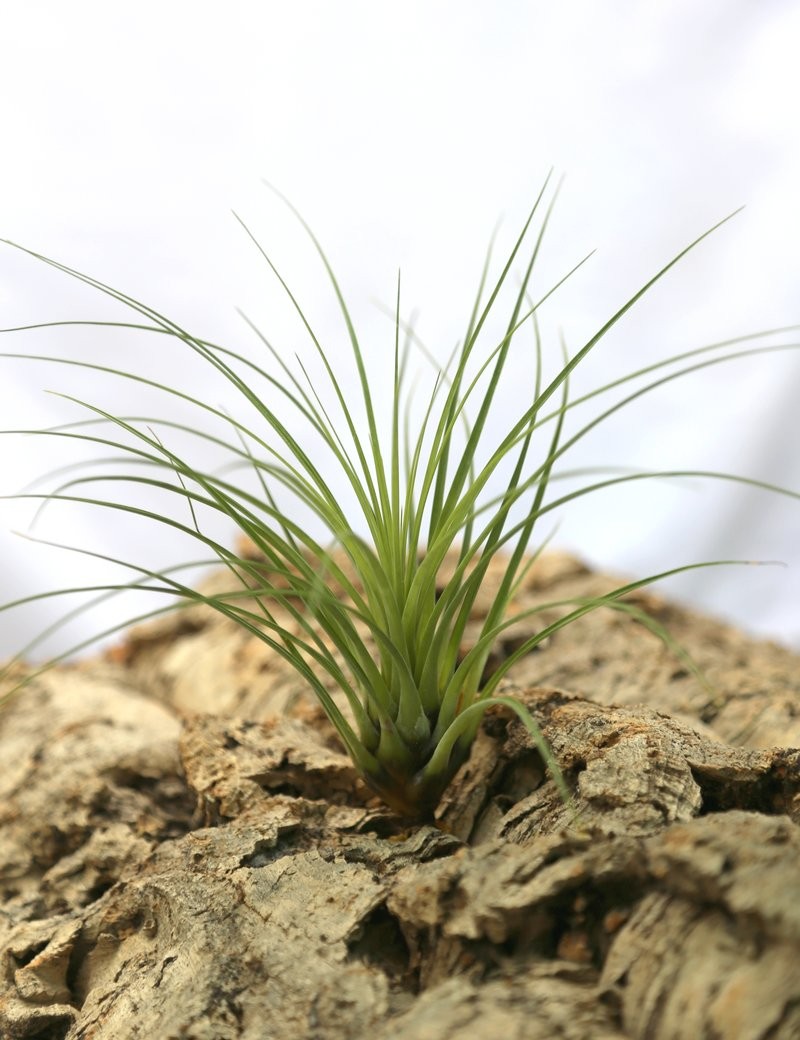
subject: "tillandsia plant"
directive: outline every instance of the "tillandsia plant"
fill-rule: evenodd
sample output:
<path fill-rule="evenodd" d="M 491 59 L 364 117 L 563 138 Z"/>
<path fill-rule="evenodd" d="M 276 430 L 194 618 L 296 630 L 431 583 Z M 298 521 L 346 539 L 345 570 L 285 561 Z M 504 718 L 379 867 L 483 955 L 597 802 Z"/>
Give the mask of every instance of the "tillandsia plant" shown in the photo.
<path fill-rule="evenodd" d="M 197 409 L 205 424 L 193 427 L 168 418 L 119 416 L 95 402 L 64 395 L 89 415 L 74 423 L 35 432 L 114 451 L 110 472 L 69 477 L 49 493 L 22 495 L 48 503 L 56 500 L 127 512 L 184 533 L 236 575 L 237 587 L 228 593 L 204 593 L 179 580 L 180 566 L 157 572 L 133 562 L 100 556 L 135 572 L 131 582 L 65 590 L 107 596 L 129 588 L 161 592 L 183 604 L 203 603 L 233 620 L 284 658 L 308 682 L 363 779 L 386 803 L 408 816 L 429 818 L 470 748 L 487 707 L 503 704 L 517 714 L 529 731 L 566 803 L 570 790 L 532 714 L 500 684 L 517 661 L 553 633 L 590 611 L 606 606 L 634 613 L 670 643 L 668 635 L 623 597 L 656 580 L 705 563 L 681 566 L 622 585 L 605 595 L 534 607 L 527 614 L 559 607 L 559 616 L 543 625 L 491 671 L 486 667 L 494 644 L 522 615 L 508 609 L 544 543 L 536 532 L 543 517 L 579 497 L 625 481 L 678 476 L 720 477 L 800 496 L 742 476 L 693 471 L 607 473 L 558 496 L 552 489 L 569 448 L 630 401 L 698 368 L 761 351 L 795 348 L 798 344 L 765 345 L 750 335 L 672 356 L 571 400 L 568 377 L 624 314 L 713 227 L 666 264 L 571 357 L 564 352 L 553 377 L 546 378 L 536 311 L 560 284 L 532 299 L 532 275 L 555 195 L 546 182 L 498 275 L 490 281 L 487 259 L 462 342 L 445 364 L 438 367 L 400 316 L 399 278 L 391 355 L 390 408 L 381 409 L 365 352 L 329 261 L 310 228 L 294 210 L 324 266 L 343 319 L 356 380 L 354 392 L 275 265 L 246 227 L 304 326 L 326 389 L 314 382 L 301 361 L 295 369 L 252 323 L 266 362 L 200 339 L 161 314 L 104 283 L 26 249 L 31 256 L 97 289 L 136 313 L 137 321 L 77 323 L 120 327 L 172 340 L 216 370 L 257 417 L 257 425 L 139 373 L 71 358 L 35 355 L 37 360 L 98 371 L 136 383 Z M 528 335 L 532 377 L 529 404 L 489 443 L 498 387 L 518 336 Z M 91 491 L 97 485 L 131 487 L 171 495 L 179 508 L 175 516 Z M 210 509 L 236 525 L 258 554 L 234 550 L 203 532 L 197 516 Z M 487 343 L 489 322 L 529 235 L 534 237 L 500 335 Z M 408 373 L 410 352 L 419 349 L 436 369 L 415 421 Z M 502 576 L 476 639 L 464 643 L 477 595 L 492 563 Z M 630 383 L 623 395 L 567 436 L 564 420 L 572 408 Z M 210 447 L 228 453 L 230 465 L 211 473 L 198 461 Z M 316 447 L 305 448 L 278 405 L 303 422 Z M 196 443 L 197 456 L 169 445 L 179 435 Z M 207 431 L 208 417 L 222 425 L 223 437 Z M 250 472 L 251 485 L 232 478 L 237 469 Z M 343 505 L 343 487 L 355 504 L 355 513 Z M 6 610 L 39 598 L 41 594 L 5 605 Z M 499 493 L 492 483 L 503 474 Z"/>

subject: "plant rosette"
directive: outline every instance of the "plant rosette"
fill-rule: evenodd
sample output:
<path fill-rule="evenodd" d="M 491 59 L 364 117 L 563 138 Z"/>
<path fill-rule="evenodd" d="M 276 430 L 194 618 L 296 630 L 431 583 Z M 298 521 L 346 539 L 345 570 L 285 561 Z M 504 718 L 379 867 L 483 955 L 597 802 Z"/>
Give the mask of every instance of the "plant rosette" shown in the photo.
<path fill-rule="evenodd" d="M 570 786 L 528 709 L 499 686 L 516 662 L 557 631 L 590 611 L 607 607 L 635 614 L 698 674 L 661 625 L 623 597 L 670 574 L 737 561 L 684 564 L 621 586 L 602 596 L 538 606 L 509 616 L 513 598 L 546 542 L 538 533 L 543 518 L 585 495 L 616 485 L 656 478 L 693 477 L 732 480 L 799 499 L 800 494 L 740 475 L 695 470 L 609 471 L 558 495 L 553 489 L 568 450 L 631 401 L 704 367 L 800 345 L 773 339 L 795 328 L 739 337 L 670 356 L 573 398 L 569 396 L 570 375 L 647 291 L 720 224 L 715 225 L 670 260 L 571 356 L 563 349 L 553 374 L 547 378 L 537 312 L 578 266 L 534 300 L 531 281 L 556 194 L 546 182 L 497 276 L 490 280 L 490 249 L 462 340 L 447 362 L 439 365 L 401 316 L 399 277 L 394 319 L 389 408 L 378 401 L 364 349 L 330 263 L 310 228 L 290 204 L 323 264 L 343 320 L 357 387 L 355 394 L 270 257 L 246 229 L 296 312 L 320 369 L 324 389 L 299 358 L 294 368 L 251 321 L 264 361 L 197 337 L 163 315 L 108 285 L 21 246 L 14 247 L 96 289 L 138 315 L 135 321 L 46 322 L 3 331 L 74 325 L 122 328 L 172 341 L 211 366 L 257 417 L 256 425 L 141 373 L 62 356 L 7 353 L 1 356 L 72 366 L 124 380 L 197 410 L 197 426 L 161 416 L 131 418 L 114 414 L 96 402 L 63 394 L 84 416 L 66 425 L 31 432 L 114 452 L 94 462 L 103 472 L 61 473 L 53 490 L 13 496 L 124 512 L 172 528 L 201 546 L 208 557 L 157 571 L 132 561 L 77 549 L 134 572 L 129 582 L 77 587 L 19 599 L 0 608 L 7 611 L 50 595 L 92 594 L 94 605 L 123 591 L 142 589 L 168 596 L 166 605 L 129 621 L 200 602 L 212 607 L 266 643 L 308 682 L 363 779 L 386 803 L 408 817 L 429 818 L 472 744 L 487 707 L 504 704 L 522 719 L 565 803 L 571 803 Z M 529 404 L 506 425 L 494 409 L 510 351 L 522 334 L 530 337 L 533 373 Z M 521 616 L 561 610 L 490 671 L 486 663 L 499 636 Z M 211 559 L 222 563 L 237 579 L 236 591 L 207 595 L 179 579 L 182 571 Z M 203 531 L 197 514 L 209 509 L 240 529 L 261 557 L 232 549 Z M 502 575 L 476 637 L 465 647 L 464 635 L 490 565 Z M 174 513 L 137 505 L 111 492 L 120 487 L 172 496 Z M 409 382 L 409 357 L 416 350 L 430 367 L 431 380 L 422 398 Z M 621 392 L 588 421 L 567 432 L 574 408 Z M 489 317 L 496 318 L 503 289 L 511 301 L 500 335 L 489 339 Z M 210 447 L 227 455 L 229 464 L 210 473 L 202 460 Z M 22 650 L 5 672 L 49 633 L 87 607 L 82 603 Z M 511 294 L 510 279 L 530 235 L 534 238 Z M 55 661 L 10 684 L 8 698 Z M 298 419 L 315 445 L 313 452 L 292 432 Z M 194 452 L 170 444 L 178 436 L 194 445 Z M 72 650 L 119 630 L 118 624 Z M 343 693 L 347 708 L 329 692 L 332 686 Z M 343 505 L 345 487 L 355 510 Z"/>

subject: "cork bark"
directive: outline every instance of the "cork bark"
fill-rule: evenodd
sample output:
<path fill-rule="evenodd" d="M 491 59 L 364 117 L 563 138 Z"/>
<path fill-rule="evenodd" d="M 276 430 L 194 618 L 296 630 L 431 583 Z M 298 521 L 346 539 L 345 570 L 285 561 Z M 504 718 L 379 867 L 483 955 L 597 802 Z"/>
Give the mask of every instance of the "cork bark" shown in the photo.
<path fill-rule="evenodd" d="M 305 685 L 263 643 L 204 608 L 192 608 L 134 632 L 104 657 L 43 673 L 0 711 L 0 1037 L 72 1040 L 390 1040 L 540 1040 L 799 1040 L 800 1005 L 800 657 L 644 593 L 634 601 L 656 617 L 704 670 L 705 684 L 634 615 L 603 610 L 578 621 L 518 663 L 506 686 L 534 711 L 576 795 L 581 817 L 571 819 L 521 725 L 502 709 L 489 712 L 470 757 L 443 798 L 435 825 L 411 825 L 380 804 L 360 782 Z M 597 593 L 613 583 L 566 556 L 551 555 L 533 566 L 514 608 Z M 511 626 L 493 662 L 512 651 L 548 614 Z M 492 601 L 490 572 L 475 617 Z"/>

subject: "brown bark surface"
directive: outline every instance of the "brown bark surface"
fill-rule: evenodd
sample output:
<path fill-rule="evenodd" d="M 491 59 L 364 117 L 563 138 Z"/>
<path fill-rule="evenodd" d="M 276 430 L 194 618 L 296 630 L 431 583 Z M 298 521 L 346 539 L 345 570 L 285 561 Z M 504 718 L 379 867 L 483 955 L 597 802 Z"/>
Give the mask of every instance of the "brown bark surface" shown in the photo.
<path fill-rule="evenodd" d="M 800 657 L 646 594 L 634 600 L 656 617 L 704 670 L 707 685 L 631 614 L 601 610 L 564 629 L 517 665 L 505 687 L 531 706 L 575 793 L 582 815 L 572 822 L 521 725 L 500 710 L 489 713 L 470 757 L 443 798 L 437 825 L 410 826 L 376 801 L 360 781 L 305 686 L 265 644 L 204 608 L 191 608 L 136 632 L 102 658 L 44 673 L 0 711 L 0 1037 L 52 1040 L 357 1040 L 454 1040 L 493 1037 L 518 1040 L 798 1040 L 800 1034 Z M 593 594 L 614 584 L 565 556 L 551 555 L 534 565 L 514 607 Z M 496 662 L 563 607 L 509 628 Z M 492 600 L 491 574 L 475 616 Z"/>

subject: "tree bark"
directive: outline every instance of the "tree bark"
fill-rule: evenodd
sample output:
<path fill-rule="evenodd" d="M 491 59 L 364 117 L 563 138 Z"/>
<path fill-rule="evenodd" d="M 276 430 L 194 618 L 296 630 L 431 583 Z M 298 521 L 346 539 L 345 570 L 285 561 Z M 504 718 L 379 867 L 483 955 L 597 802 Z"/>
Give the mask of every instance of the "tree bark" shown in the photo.
<path fill-rule="evenodd" d="M 409 825 L 379 803 L 361 783 L 304 683 L 265 644 L 204 607 L 193 607 L 135 631 L 104 657 L 40 674 L 0 712 L 0 892 L 0 1036 L 5 1040 L 299 1040 L 456 1040 L 498 1036 L 512 1040 L 799 1040 L 800 1032 L 800 750 L 800 669 L 800 658 L 647 593 L 631 600 L 654 616 L 701 667 L 705 683 L 633 614 L 600 610 L 563 629 L 517 664 L 504 687 L 531 708 L 575 793 L 581 816 L 572 820 L 522 726 L 505 710 L 490 710 L 472 752 L 440 804 L 436 825 Z M 520 614 L 531 605 L 595 594 L 614 585 L 564 555 L 539 559 L 513 604 Z M 554 607 L 509 628 L 490 667 L 564 608 Z M 476 607 L 475 625 L 492 600 L 493 570 Z"/>

